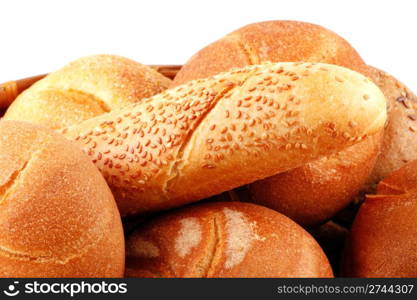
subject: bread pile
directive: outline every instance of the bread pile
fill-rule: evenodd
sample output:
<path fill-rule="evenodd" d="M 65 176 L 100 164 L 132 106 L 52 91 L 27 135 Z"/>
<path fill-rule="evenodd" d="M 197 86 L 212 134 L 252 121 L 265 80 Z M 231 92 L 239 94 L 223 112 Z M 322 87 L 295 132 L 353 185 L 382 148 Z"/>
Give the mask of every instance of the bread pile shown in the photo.
<path fill-rule="evenodd" d="M 246 26 L 229 34 L 198 52 L 184 65 L 172 82 L 148 67 L 119 56 L 101 55 L 82 58 L 47 76 L 22 93 L 9 107 L 0 123 L 0 203 L 5 206 L 0 221 L 4 229 L 0 236 L 2 265 L 0 271 L 2 276 L 181 277 L 330 277 L 341 274 L 351 276 L 415 276 L 417 253 L 416 235 L 417 225 L 413 165 L 400 169 L 404 164 L 417 158 L 415 137 L 417 100 L 411 91 L 391 76 L 366 64 L 355 50 L 341 37 L 320 26 L 295 21 L 270 21 Z M 340 253 L 325 253 L 329 247 L 321 242 L 325 225 L 341 240 L 350 231 L 341 273 L 338 269 Z M 365 192 L 374 193 L 375 184 L 380 181 L 376 195 L 368 195 L 355 220 L 352 229 L 338 222 L 348 206 L 358 208 Z M 123 217 L 126 240 L 126 269 L 124 249 L 125 243 L 119 216 Z M 381 180 L 397 169 L 389 179 Z M 398 254 L 401 258 L 387 259 Z"/>

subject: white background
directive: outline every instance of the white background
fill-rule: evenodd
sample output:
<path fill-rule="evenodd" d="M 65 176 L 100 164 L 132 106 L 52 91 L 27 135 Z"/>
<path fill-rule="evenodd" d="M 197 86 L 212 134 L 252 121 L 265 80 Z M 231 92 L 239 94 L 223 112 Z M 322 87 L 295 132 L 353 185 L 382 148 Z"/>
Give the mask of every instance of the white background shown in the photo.
<path fill-rule="evenodd" d="M 358 51 L 368 64 L 376 66 L 389 72 L 417 91 L 416 59 L 417 49 L 417 0 L 408 0 L 374 1 L 370 0 L 354 1 L 306 0 L 266 1 L 260 0 L 242 1 L 213 0 L 197 1 L 159 1 L 155 0 L 137 1 L 47 1 L 37 0 L 33 1 L 4 0 L 0 2 L 0 82 L 25 77 L 55 70 L 69 61 L 85 55 L 101 53 L 119 54 L 147 64 L 182 64 L 195 52 L 204 46 L 231 31 L 252 22 L 277 19 L 287 19 L 307 21 L 322 25 L 334 31 L 349 41 Z"/>

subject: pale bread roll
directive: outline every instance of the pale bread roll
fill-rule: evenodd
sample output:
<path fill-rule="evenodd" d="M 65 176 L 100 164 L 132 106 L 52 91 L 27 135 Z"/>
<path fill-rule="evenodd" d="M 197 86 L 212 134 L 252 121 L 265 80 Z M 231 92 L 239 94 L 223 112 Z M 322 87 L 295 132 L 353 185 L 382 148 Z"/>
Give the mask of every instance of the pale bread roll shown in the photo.
<path fill-rule="evenodd" d="M 166 89 L 170 83 L 170 80 L 151 68 L 129 59 L 113 55 L 94 55 L 78 59 L 58 70 L 51 73 L 43 79 L 37 82 L 17 97 L 8 109 L 4 117 L 5 119 L 27 121 L 43 125 L 53 129 L 61 129 L 112 110 L 120 108 L 156 94 Z"/>

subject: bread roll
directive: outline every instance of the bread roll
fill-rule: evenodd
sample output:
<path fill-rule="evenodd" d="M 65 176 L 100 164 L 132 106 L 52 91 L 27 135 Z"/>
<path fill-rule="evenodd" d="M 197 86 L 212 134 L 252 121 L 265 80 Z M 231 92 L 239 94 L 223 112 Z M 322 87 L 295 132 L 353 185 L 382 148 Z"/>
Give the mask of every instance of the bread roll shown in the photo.
<path fill-rule="evenodd" d="M 165 90 L 170 83 L 170 80 L 151 68 L 126 58 L 110 55 L 97 55 L 81 58 L 71 63 L 59 70 L 50 74 L 19 95 L 9 108 L 4 117 L 6 119 L 27 121 L 43 125 L 53 129 L 60 129 L 107 112 L 139 101 Z"/>
<path fill-rule="evenodd" d="M 298 223 L 307 226 L 316 225 L 329 219 L 350 203 L 359 192 L 364 188 L 364 184 L 367 182 L 375 164 L 379 151 L 382 139 L 382 131 L 359 143 L 332 155 L 324 157 L 295 169 L 261 180 L 249 185 L 249 190 L 251 194 L 251 201 L 268 207 L 282 213 Z"/>
<path fill-rule="evenodd" d="M 375 68 L 370 68 L 369 76 L 381 89 L 384 93 L 388 101 L 389 107 L 388 122 L 385 129 L 384 138 L 380 154 L 371 177 L 374 182 L 378 182 L 395 170 L 397 170 L 409 162 L 417 159 L 417 96 L 410 91 L 407 87 L 392 76 L 382 71 Z"/>
<path fill-rule="evenodd" d="M 240 67 L 267 62 L 321 62 L 343 66 L 362 73 L 366 73 L 366 66 L 356 51 L 342 38 L 333 32 L 317 25 L 295 21 L 268 21 L 247 25 L 229 34 L 204 48 L 191 57 L 179 72 L 173 81 L 171 86 L 177 86 L 194 79 L 204 78 L 236 67 Z"/>
<path fill-rule="evenodd" d="M 378 186 L 378 195 L 369 195 L 355 219 L 347 246 L 343 266 L 345 276 L 354 277 L 417 277 L 417 206 L 416 161 L 405 166 L 391 175 Z"/>
<path fill-rule="evenodd" d="M 124 272 L 124 239 L 120 217 L 113 196 L 105 181 L 90 160 L 77 147 L 60 135 L 46 129 L 23 122 L 0 121 L 0 277 L 121 277 Z"/>
<path fill-rule="evenodd" d="M 386 117 L 386 103 L 382 93 L 370 80 L 355 72 L 335 65 L 304 63 L 268 63 L 223 73 L 204 80 L 197 80 L 147 99 L 124 109 L 91 119 L 64 131 L 66 136 L 76 141 L 92 159 L 110 184 L 122 214 L 131 214 L 170 208 L 208 197 L 299 166 L 324 155 L 340 150 L 376 133 L 383 127 Z"/>
<path fill-rule="evenodd" d="M 287 61 L 305 61 L 324 62 L 340 65 L 366 74 L 366 66 L 356 51 L 341 37 L 323 27 L 307 23 L 290 21 L 270 21 L 248 25 L 229 34 L 223 38 L 201 50 L 186 63 L 173 81 L 174 85 L 196 78 L 204 77 L 227 69 L 236 66 L 243 66 L 268 61 L 278 62 Z M 381 142 L 381 134 L 366 140 L 336 154 L 282 174 L 257 182 L 249 187 L 254 202 L 264 205 L 285 214 L 303 225 L 314 225 L 322 222 L 331 217 L 350 202 L 363 186 L 367 180 L 374 166 Z"/>
<path fill-rule="evenodd" d="M 214 203 L 197 205 L 164 215 L 145 224 L 136 231 L 128 238 L 126 247 L 127 255 L 126 276 L 131 277 L 332 277 L 332 271 L 329 262 L 320 247 L 310 235 L 295 223 L 286 217 L 269 209 L 252 204 L 236 202 L 220 202 Z"/>

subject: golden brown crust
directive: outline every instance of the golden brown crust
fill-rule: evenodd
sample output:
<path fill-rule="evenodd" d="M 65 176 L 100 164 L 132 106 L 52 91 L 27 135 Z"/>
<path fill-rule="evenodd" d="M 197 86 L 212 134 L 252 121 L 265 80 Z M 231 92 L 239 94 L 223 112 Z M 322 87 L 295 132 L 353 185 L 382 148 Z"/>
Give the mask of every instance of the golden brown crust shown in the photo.
<path fill-rule="evenodd" d="M 120 217 L 111 192 L 97 169 L 77 147 L 59 135 L 43 128 L 21 122 L 0 121 L 0 204 L 2 208 L 0 212 L 0 276 L 15 277 L 117 277 L 123 275 L 124 263 L 124 240 Z"/>
<path fill-rule="evenodd" d="M 261 180 L 248 186 L 251 193 L 251 201 L 268 207 L 282 213 L 298 223 L 308 226 L 318 224 L 332 217 L 339 211 L 349 204 L 366 183 L 373 168 L 378 155 L 382 139 L 382 132 L 370 137 L 362 142 L 330 156 L 321 158 L 298 168 Z"/>
<path fill-rule="evenodd" d="M 296 62 L 300 61 L 311 62 L 320 62 L 339 65 L 366 74 L 366 66 L 356 51 L 341 37 L 329 30 L 317 25 L 295 21 L 268 21 L 248 25 L 229 34 L 199 51 L 188 61 L 178 73 L 171 86 L 177 86 L 194 79 L 204 78 L 230 69 L 234 67 L 243 67 L 249 65 L 258 64 L 269 61 L 274 62 Z"/>
<path fill-rule="evenodd" d="M 355 219 L 345 252 L 343 263 L 344 275 L 358 277 L 417 277 L 417 198 L 416 173 L 417 161 L 412 161 L 391 174 L 378 184 L 377 195 L 368 195 L 366 201 L 361 207 Z"/>
<path fill-rule="evenodd" d="M 53 129 L 60 129 L 111 110 L 120 108 L 161 92 L 169 86 L 170 80 L 151 68 L 126 58 L 112 55 L 95 55 L 81 58 L 50 74 L 22 93 L 11 105 L 5 115 L 4 119 L 28 121 L 46 126 Z"/>
<path fill-rule="evenodd" d="M 386 104 L 383 94 L 372 82 L 356 72 L 333 65 L 305 63 L 278 63 L 254 66 L 223 73 L 208 79 L 193 81 L 186 85 L 172 89 L 119 111 L 110 113 L 84 122 L 65 131 L 66 135 L 76 141 L 92 159 L 105 176 L 114 193 L 122 214 L 142 212 L 169 208 L 208 197 L 298 166 L 326 154 L 334 152 L 358 142 L 368 135 L 373 135 L 382 128 L 386 117 Z"/>
<path fill-rule="evenodd" d="M 285 216 L 263 207 L 252 204 L 235 202 L 221 203 L 214 203 L 197 205 L 164 215 L 147 223 L 129 237 L 127 244 L 127 261 L 126 276 L 131 277 L 333 277 L 332 270 L 326 257 L 317 243 L 308 233 Z"/>
<path fill-rule="evenodd" d="M 384 195 L 403 194 L 407 193 L 412 190 L 417 188 L 417 160 L 406 164 L 403 167 L 396 171 L 391 173 L 391 174 L 378 184 L 377 191 L 378 194 Z"/>
<path fill-rule="evenodd" d="M 417 159 L 417 96 L 412 93 L 408 88 L 392 76 L 382 71 L 372 67 L 369 67 L 368 75 L 381 89 L 384 93 L 387 99 L 389 105 L 388 114 L 388 122 L 385 129 L 384 138 L 380 154 L 371 177 L 374 182 L 378 182 L 393 171 L 397 170 L 407 163 Z"/>
<path fill-rule="evenodd" d="M 275 62 L 292 61 L 303 61 L 324 62 L 344 66 L 362 73 L 367 74 L 365 64 L 355 50 L 343 39 L 334 33 L 320 26 L 308 23 L 289 21 L 271 21 L 259 23 L 250 24 L 227 35 L 223 38 L 211 44 L 194 55 L 184 66 L 173 81 L 174 86 L 192 79 L 205 77 L 231 68 L 235 66 L 239 67 L 269 61 Z M 307 225 L 317 224 L 329 218 L 351 201 L 353 197 L 362 187 L 367 180 L 374 165 L 379 150 L 380 138 L 372 138 L 328 158 L 324 158 L 304 166 L 255 183 L 250 188 L 254 202 L 273 208 L 289 216 L 298 222 Z"/>
<path fill-rule="evenodd" d="M 417 277 L 417 226 L 416 222 L 417 218 L 417 191 L 415 190 L 406 194 L 398 195 L 381 195 L 369 196 L 361 207 L 358 214 L 355 219 L 351 232 L 349 242 L 347 246 L 343 266 L 345 276 L 354 277 Z"/>

